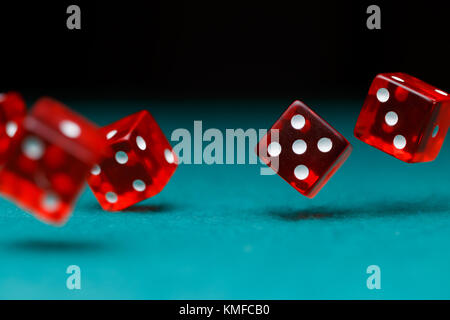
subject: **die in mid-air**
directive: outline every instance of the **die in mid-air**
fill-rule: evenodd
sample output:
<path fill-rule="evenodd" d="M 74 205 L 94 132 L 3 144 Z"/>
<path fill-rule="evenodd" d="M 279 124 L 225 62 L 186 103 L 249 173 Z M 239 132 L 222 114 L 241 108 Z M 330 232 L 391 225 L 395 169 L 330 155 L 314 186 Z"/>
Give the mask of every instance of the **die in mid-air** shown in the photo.
<path fill-rule="evenodd" d="M 177 159 L 169 143 L 158 125 L 149 112 L 144 110 L 126 117 L 101 129 L 101 134 L 107 138 L 107 154 L 98 164 L 94 166 L 88 178 L 88 183 L 93 192 L 103 209 L 111 211 L 115 211 L 124 209 L 159 193 L 169 181 L 177 167 Z"/>
<path fill-rule="evenodd" d="M 313 198 L 351 154 L 352 147 L 348 141 L 330 125 L 302 102 L 295 100 L 276 122 L 259 143 L 256 150 L 260 158 L 280 176 L 299 192 L 308 197 Z"/>
<path fill-rule="evenodd" d="M 32 213 L 38 218 L 48 223 L 61 224 L 66 221 L 83 186 L 88 172 L 97 161 L 100 155 L 99 146 L 104 145 L 104 138 L 100 135 L 96 126 L 57 101 L 49 98 L 41 98 L 36 103 L 24 120 L 11 144 L 7 159 L 0 173 L 0 192 L 12 200 L 19 206 Z"/>
<path fill-rule="evenodd" d="M 362 141 L 391 155 L 403 161 L 411 163 L 432 161 L 437 157 L 446 135 L 450 121 L 450 96 L 445 92 L 409 75 L 402 73 L 384 73 L 376 76 L 372 83 L 356 124 L 354 131 L 355 136 Z"/>

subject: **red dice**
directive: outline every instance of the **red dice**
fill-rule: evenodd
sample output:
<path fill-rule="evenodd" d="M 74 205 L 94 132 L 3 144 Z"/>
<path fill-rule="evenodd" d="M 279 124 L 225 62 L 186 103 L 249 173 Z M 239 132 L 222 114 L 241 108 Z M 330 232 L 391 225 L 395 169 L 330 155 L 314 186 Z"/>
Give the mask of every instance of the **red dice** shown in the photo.
<path fill-rule="evenodd" d="M 0 94 L 0 165 L 2 165 L 6 162 L 9 152 L 11 143 L 16 136 L 17 131 L 21 127 L 26 111 L 25 103 L 20 94 L 13 92 Z"/>
<path fill-rule="evenodd" d="M 17 132 L 16 137 L 12 142 L 6 163 L 0 173 L 0 191 L 26 210 L 32 212 L 36 217 L 49 223 L 60 224 L 64 223 L 68 217 L 84 183 L 87 174 L 99 157 L 99 146 L 104 145 L 105 139 L 99 132 L 96 126 L 58 102 L 49 98 L 42 98 L 36 102 L 31 112 L 24 119 L 22 129 Z"/>
<path fill-rule="evenodd" d="M 377 75 L 373 81 L 361 111 L 354 130 L 355 136 L 362 141 L 391 155 L 403 161 L 411 163 L 431 161 L 436 158 L 440 150 L 450 123 L 450 97 L 447 93 L 432 86 L 418 79 L 403 73 L 387 73 Z"/>
<path fill-rule="evenodd" d="M 148 111 L 141 111 L 100 129 L 102 133 L 107 139 L 108 153 L 101 162 L 94 166 L 88 178 L 88 183 L 103 209 L 113 211 L 122 210 L 136 203 L 153 196 L 160 192 L 168 182 L 177 167 L 177 159 L 169 143 L 158 125 Z"/>
<path fill-rule="evenodd" d="M 256 148 L 261 159 L 293 187 L 305 196 L 313 198 L 350 155 L 352 148 L 350 144 L 343 136 L 303 103 L 295 100 L 261 140 Z"/>

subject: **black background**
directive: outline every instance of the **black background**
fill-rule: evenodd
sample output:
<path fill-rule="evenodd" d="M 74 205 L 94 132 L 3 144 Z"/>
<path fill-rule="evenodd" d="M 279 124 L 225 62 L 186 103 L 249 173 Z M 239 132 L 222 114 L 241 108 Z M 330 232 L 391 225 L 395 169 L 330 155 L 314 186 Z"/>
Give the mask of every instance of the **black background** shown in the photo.
<path fill-rule="evenodd" d="M 414 2 L 408 1 L 294 1 L 288 2 L 218 1 L 128 1 L 117 2 L 105 1 L 67 1 L 49 2 L 1 1 L 0 6 L 0 54 L 1 60 L 0 91 L 15 90 L 45 94 L 65 93 L 73 98 L 106 97 L 144 98 L 165 97 L 225 98 L 230 97 L 282 97 L 287 95 L 301 98 L 307 96 L 330 98 L 363 98 L 373 77 L 380 72 L 407 72 L 446 91 L 450 90 L 450 9 L 449 2 L 427 1 Z M 66 25 L 66 7 L 72 3 L 81 6 L 82 30 L 67 30 Z M 367 7 L 371 4 L 378 4 L 381 8 L 382 30 L 370 30 L 366 29 Z"/>

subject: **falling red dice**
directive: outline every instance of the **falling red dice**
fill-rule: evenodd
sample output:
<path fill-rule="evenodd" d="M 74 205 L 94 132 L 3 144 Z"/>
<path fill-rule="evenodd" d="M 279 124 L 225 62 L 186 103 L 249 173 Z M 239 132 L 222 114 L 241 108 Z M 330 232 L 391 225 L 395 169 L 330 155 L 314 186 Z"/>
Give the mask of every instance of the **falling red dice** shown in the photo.
<path fill-rule="evenodd" d="M 352 147 L 344 137 L 313 111 L 300 101 L 294 101 L 258 144 L 257 149 L 259 157 L 293 187 L 305 196 L 313 198 L 345 161 L 351 153 Z"/>
<path fill-rule="evenodd" d="M 6 161 L 9 154 L 10 146 L 12 142 L 16 137 L 16 133 L 21 126 L 26 113 L 26 108 L 25 103 L 20 94 L 13 92 L 0 94 L 0 165 L 3 165 Z"/>
<path fill-rule="evenodd" d="M 177 167 L 177 159 L 169 143 L 158 125 L 148 111 L 140 111 L 100 129 L 102 133 L 107 139 L 107 143 L 109 147 L 108 154 L 101 162 L 94 166 L 88 178 L 89 185 L 103 209 L 113 211 L 122 210 L 143 200 L 153 196 L 160 192 L 168 182 Z"/>
<path fill-rule="evenodd" d="M 450 123 L 450 96 L 445 92 L 409 75 L 402 73 L 387 73 L 377 75 L 373 81 L 361 111 L 354 130 L 355 136 L 362 141 L 408 163 L 432 161 L 436 158 L 440 150 Z"/>
<path fill-rule="evenodd" d="M 0 172 L 0 191 L 26 210 L 31 212 L 38 218 L 48 223 L 61 224 L 66 221 L 81 190 L 88 172 L 100 157 L 99 146 L 104 145 L 105 140 L 96 126 L 55 100 L 48 98 L 40 98 L 23 121 L 23 128 L 17 132 L 17 137 L 11 144 L 8 158 L 3 168 Z"/>

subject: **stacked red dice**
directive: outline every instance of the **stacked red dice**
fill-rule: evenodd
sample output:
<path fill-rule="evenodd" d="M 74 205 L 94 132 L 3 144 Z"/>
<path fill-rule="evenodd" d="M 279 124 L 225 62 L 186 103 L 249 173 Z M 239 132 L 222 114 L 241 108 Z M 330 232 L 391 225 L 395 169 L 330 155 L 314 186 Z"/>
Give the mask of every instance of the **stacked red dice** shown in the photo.
<path fill-rule="evenodd" d="M 311 198 L 315 196 L 350 155 L 352 148 L 349 142 L 329 124 L 303 103 L 299 101 L 294 101 L 258 144 L 257 151 L 261 159 L 293 187 L 302 194 Z"/>
<path fill-rule="evenodd" d="M 141 111 L 100 129 L 101 133 L 107 140 L 107 156 L 100 162 L 94 166 L 88 178 L 88 182 L 98 201 L 105 210 L 115 211 L 124 209 L 136 203 L 153 196 L 160 192 L 170 179 L 177 167 L 177 159 L 169 143 L 158 125 L 148 111 Z"/>
<path fill-rule="evenodd" d="M 355 127 L 354 132 L 355 136 L 362 141 L 383 151 L 399 159 L 409 163 L 432 161 L 437 157 L 446 135 L 450 121 L 450 97 L 447 93 L 428 84 L 416 78 L 403 73 L 387 73 L 377 75 L 373 81 Z"/>
<path fill-rule="evenodd" d="M 17 131 L 9 148 L 8 157 L 0 173 L 0 191 L 26 210 L 32 212 L 36 217 L 49 223 L 61 224 L 66 221 L 83 186 L 87 174 L 92 167 L 99 159 L 101 147 L 105 140 L 95 125 L 70 110 L 62 104 L 50 98 L 41 98 L 36 103 Z"/>

